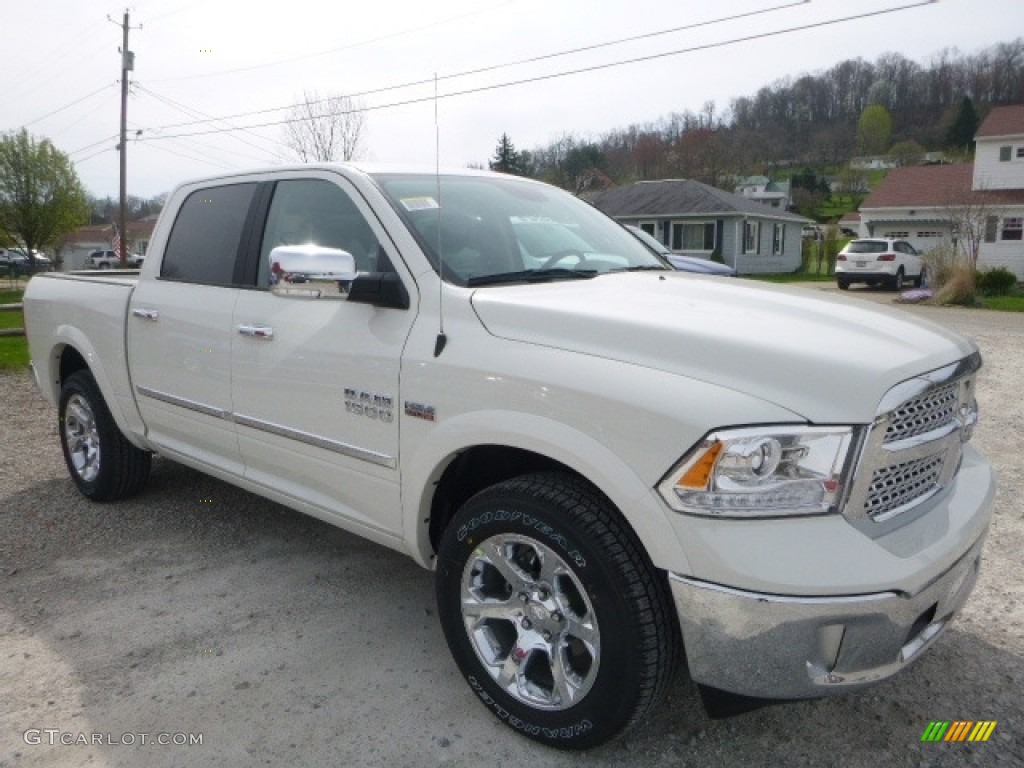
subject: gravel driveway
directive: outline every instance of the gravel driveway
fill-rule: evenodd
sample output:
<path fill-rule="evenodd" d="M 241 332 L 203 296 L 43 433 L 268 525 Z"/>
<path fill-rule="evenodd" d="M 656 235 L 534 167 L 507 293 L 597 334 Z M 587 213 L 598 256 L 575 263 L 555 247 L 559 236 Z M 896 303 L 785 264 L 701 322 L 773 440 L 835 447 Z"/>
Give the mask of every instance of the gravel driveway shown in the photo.
<path fill-rule="evenodd" d="M 77 494 L 63 467 L 53 413 L 36 392 L 27 374 L 0 374 L 5 411 L 0 442 L 0 766 L 580 766 L 861 766 L 1024 765 L 1024 503 L 1024 315 L 910 306 L 909 310 L 974 337 L 986 358 L 979 390 L 983 418 L 974 440 L 999 469 L 1000 487 L 979 585 L 963 616 L 927 656 L 894 679 L 857 695 L 771 707 L 726 721 L 708 721 L 684 672 L 660 714 L 641 730 L 605 747 L 578 754 L 558 753 L 525 740 L 487 714 L 455 671 L 435 616 L 431 575 L 400 555 L 165 460 L 156 459 L 150 486 L 142 496 L 116 505 L 94 505 Z M 921 743 L 921 734 L 932 720 L 998 720 L 987 743 Z M 849 294 L 888 303 L 893 294 L 853 289 Z"/>

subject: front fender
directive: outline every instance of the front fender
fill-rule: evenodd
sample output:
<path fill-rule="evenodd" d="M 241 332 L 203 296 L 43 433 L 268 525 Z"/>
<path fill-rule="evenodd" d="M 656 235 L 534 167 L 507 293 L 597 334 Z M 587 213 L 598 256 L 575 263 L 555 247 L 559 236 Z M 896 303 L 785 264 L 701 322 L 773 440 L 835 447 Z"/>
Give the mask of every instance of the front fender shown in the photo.
<path fill-rule="evenodd" d="M 426 430 L 415 450 L 403 452 L 410 459 L 404 465 L 402 480 L 403 506 L 416 512 L 405 516 L 404 535 L 409 552 L 424 567 L 432 568 L 434 551 L 429 538 L 429 521 L 434 491 L 445 469 L 460 452 L 479 445 L 497 445 L 533 452 L 563 464 L 587 479 L 611 500 L 634 530 L 657 567 L 688 573 L 690 568 L 674 531 L 666 519 L 666 510 L 654 491 L 613 451 L 592 437 L 563 423 L 530 413 L 502 410 L 482 410 L 457 415 L 441 423 L 430 425 L 406 424 L 405 433 Z"/>

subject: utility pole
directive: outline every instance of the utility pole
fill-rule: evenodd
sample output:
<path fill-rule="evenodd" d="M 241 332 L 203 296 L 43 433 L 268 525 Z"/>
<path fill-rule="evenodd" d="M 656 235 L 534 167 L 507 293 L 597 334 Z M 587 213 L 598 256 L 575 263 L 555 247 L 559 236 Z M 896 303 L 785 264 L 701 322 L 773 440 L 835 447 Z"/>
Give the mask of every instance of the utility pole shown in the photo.
<path fill-rule="evenodd" d="M 118 223 L 120 240 L 120 267 L 124 268 L 127 264 L 127 250 L 128 244 L 126 224 L 127 180 L 127 160 L 126 153 L 128 73 L 134 69 L 134 54 L 128 49 L 130 24 L 128 8 L 123 15 L 122 31 L 123 35 L 123 41 L 121 49 L 122 58 L 121 79 L 121 100 L 119 149 L 120 159 L 120 194 Z"/>

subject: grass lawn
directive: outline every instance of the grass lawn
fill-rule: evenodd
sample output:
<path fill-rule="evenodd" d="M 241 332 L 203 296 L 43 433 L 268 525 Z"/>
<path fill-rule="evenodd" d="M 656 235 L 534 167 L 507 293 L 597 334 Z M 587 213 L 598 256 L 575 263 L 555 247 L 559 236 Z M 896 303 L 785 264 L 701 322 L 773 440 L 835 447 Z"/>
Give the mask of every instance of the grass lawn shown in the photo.
<path fill-rule="evenodd" d="M 0 370 L 25 370 L 30 362 L 26 340 L 24 336 L 18 337 L 0 337 Z M 0 329 L 15 328 L 23 327 L 23 320 L 21 312 L 15 311 L 0 311 Z M 16 303 L 21 301 L 22 290 L 0 289 L 0 304 Z M 0 288 L 5 287 L 0 282 Z"/>
<path fill-rule="evenodd" d="M 4 281 L 0 281 L 0 304 L 18 303 L 21 302 L 23 290 L 22 288 L 17 288 L 13 289 L 6 285 Z"/>
<path fill-rule="evenodd" d="M 983 297 L 980 300 L 985 308 L 993 310 L 1015 312 L 1024 312 L 1024 295 L 1017 295 L 1017 296 Z"/>
<path fill-rule="evenodd" d="M 774 274 L 762 274 L 740 275 L 745 278 L 775 283 L 816 282 L 835 282 L 835 275 L 811 273 L 800 271 L 799 272 Z"/>

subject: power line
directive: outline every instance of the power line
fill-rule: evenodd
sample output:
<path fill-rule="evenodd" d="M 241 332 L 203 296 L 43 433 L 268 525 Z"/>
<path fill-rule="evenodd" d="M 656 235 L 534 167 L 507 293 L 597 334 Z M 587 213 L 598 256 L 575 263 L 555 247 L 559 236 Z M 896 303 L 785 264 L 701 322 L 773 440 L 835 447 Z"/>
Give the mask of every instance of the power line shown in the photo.
<path fill-rule="evenodd" d="M 346 94 L 351 98 L 357 98 L 424 85 L 475 75 L 497 70 L 576 54 L 665 35 L 738 20 L 749 17 L 756 16 L 807 4 L 811 0 L 796 0 L 785 4 L 718 18 L 611 40 L 580 47 L 508 62 L 486 66 L 445 75 L 435 76 L 419 80 Z M 152 130 L 163 130 L 204 124 L 222 119 L 233 119 L 290 110 L 293 105 L 288 105 L 233 114 L 222 118 L 212 118 L 165 125 Z M 330 100 L 329 97 L 311 102 L 315 104 Z"/>
<path fill-rule="evenodd" d="M 450 80 L 497 70 L 566 56 L 698 28 L 765 14 L 809 3 L 811 0 L 795 0 L 784 4 L 719 18 L 653 31 L 514 61 L 482 67 L 455 73 L 349 94 L 353 98 L 399 90 L 444 80 Z M 164 125 L 148 129 L 150 133 L 176 128 L 222 122 L 230 127 L 215 132 L 244 131 L 264 142 L 272 140 L 252 132 L 249 128 L 287 124 L 288 120 L 250 126 L 234 126 L 226 121 L 239 118 L 291 110 L 293 105 L 256 110 L 220 117 L 214 117 L 184 105 L 156 92 L 134 80 L 133 84 L 140 90 L 191 117 L 201 115 L 200 119 Z M 466 17 L 472 13 L 397 34 L 402 35 Z M 326 53 L 364 45 L 396 36 L 392 35 L 335 49 Z M 418 100 L 413 100 L 372 108 L 379 109 L 414 103 Z M 243 141 L 256 149 L 266 152 L 265 148 Z M 197 133 L 190 133 L 183 136 L 202 135 Z M 312 56 L 323 55 L 323 51 Z M 158 135 L 151 138 L 165 138 Z M 180 78 L 164 78 L 172 80 Z M 327 100 L 322 99 L 313 103 Z"/>
<path fill-rule="evenodd" d="M 72 161 L 77 165 L 83 163 L 107 152 L 115 151 L 116 147 L 108 147 L 78 160 Z"/>
<path fill-rule="evenodd" d="M 211 121 L 224 123 L 232 128 L 236 128 L 262 141 L 274 143 L 271 139 L 242 127 L 234 126 L 224 118 L 217 118 L 180 103 L 164 95 L 158 93 L 136 81 L 135 85 L 141 92 L 154 98 L 163 103 L 167 106 L 188 116 L 207 118 L 203 122 Z M 235 137 L 238 141 L 264 153 L 271 152 L 266 147 L 262 147 L 241 137 Z"/>
<path fill-rule="evenodd" d="M 300 55 L 275 61 L 211 73 L 155 79 L 151 82 L 159 82 L 180 81 L 233 74 L 271 67 L 326 55 L 369 45 L 405 36 L 491 11 L 512 4 L 515 0 L 508 0 L 490 7 L 476 10 L 460 15 L 439 20 L 429 24 L 374 38 L 369 39 L 322 51 Z"/>
<path fill-rule="evenodd" d="M 76 48 L 81 45 L 91 37 L 94 30 L 100 26 L 103 22 L 95 22 L 84 29 L 77 29 L 71 37 L 55 46 L 50 53 L 43 55 L 37 53 L 33 55 L 33 63 L 14 74 L 11 78 L 11 82 L 17 84 L 9 90 L 0 92 L 0 98 L 6 101 L 13 101 L 23 95 L 28 90 L 37 90 L 43 84 L 64 73 L 64 69 L 58 69 L 38 83 L 35 79 L 41 76 L 46 69 L 55 65 L 71 55 L 77 53 Z M 104 42 L 93 47 L 85 57 L 99 50 L 108 43 Z M 40 68 L 40 62 L 45 62 L 44 66 Z M 19 93 L 18 97 L 13 94 Z"/>
<path fill-rule="evenodd" d="M 32 125 L 67 109 L 98 94 L 116 83 L 111 82 L 104 85 L 94 91 L 44 115 L 26 123 L 22 126 L 27 128 Z"/>
<path fill-rule="evenodd" d="M 862 13 L 719 41 L 676 50 L 594 65 L 543 75 L 429 96 L 417 97 L 374 106 L 353 108 L 332 114 L 340 115 L 363 111 L 368 112 L 433 101 L 437 99 L 452 98 L 597 71 L 646 62 L 763 39 L 899 12 L 934 4 L 938 0 L 921 0 L 913 3 L 881 10 Z M 285 118 L 285 119 L 247 125 L 241 128 L 217 129 L 148 136 L 144 141 L 149 141 L 223 133 L 238 130 L 276 126 L 298 121 L 302 118 Z"/>
<path fill-rule="evenodd" d="M 47 136 L 52 140 L 72 128 L 79 126 L 84 120 L 102 109 L 110 107 L 111 101 L 108 93 L 108 98 L 100 101 L 95 107 L 80 115 L 71 122 L 56 130 L 51 130 L 47 131 Z"/>
<path fill-rule="evenodd" d="M 206 164 L 225 170 L 236 170 L 239 166 L 232 166 L 213 160 L 208 159 L 198 156 L 190 155 L 180 151 L 176 151 L 168 147 L 154 144 L 151 148 L 166 152 L 179 157 Z"/>
<path fill-rule="evenodd" d="M 118 137 L 117 133 L 113 135 L 109 136 L 93 143 L 67 153 L 69 157 L 76 154 L 87 151 L 102 144 L 111 141 L 115 141 Z"/>

